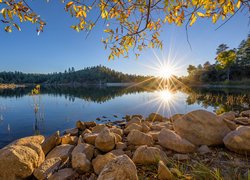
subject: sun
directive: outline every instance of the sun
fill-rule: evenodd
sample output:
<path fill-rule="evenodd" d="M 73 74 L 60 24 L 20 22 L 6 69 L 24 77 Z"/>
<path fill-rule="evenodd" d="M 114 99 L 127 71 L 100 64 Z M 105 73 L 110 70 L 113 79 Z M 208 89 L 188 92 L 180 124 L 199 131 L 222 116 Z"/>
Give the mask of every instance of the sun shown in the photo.
<path fill-rule="evenodd" d="M 159 70 L 159 76 L 160 78 L 164 78 L 168 79 L 172 77 L 174 74 L 175 76 L 176 71 L 175 73 L 175 69 L 172 65 L 172 67 L 169 65 L 165 65 L 160 67 L 159 68 L 158 72 Z"/>
<path fill-rule="evenodd" d="M 173 98 L 173 94 L 170 90 L 166 89 L 165 89 L 159 92 L 159 94 L 160 100 L 164 102 L 168 102 L 172 100 Z"/>

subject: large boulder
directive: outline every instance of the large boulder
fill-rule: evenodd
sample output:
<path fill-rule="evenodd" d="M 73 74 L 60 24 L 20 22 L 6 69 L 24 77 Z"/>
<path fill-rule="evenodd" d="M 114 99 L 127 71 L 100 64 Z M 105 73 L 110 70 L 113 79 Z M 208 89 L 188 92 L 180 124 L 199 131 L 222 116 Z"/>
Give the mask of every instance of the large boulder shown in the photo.
<path fill-rule="evenodd" d="M 97 124 L 96 126 L 92 128 L 92 132 L 95 133 L 99 133 L 105 128 L 106 128 L 108 127 L 104 124 Z"/>
<path fill-rule="evenodd" d="M 125 127 L 127 127 L 132 124 L 134 123 L 140 125 L 141 123 L 141 118 L 137 117 L 133 117 L 131 120 L 126 123 Z"/>
<path fill-rule="evenodd" d="M 166 156 L 165 153 L 158 148 L 154 147 L 149 147 L 146 145 L 145 145 L 137 148 L 134 154 L 132 159 L 134 163 L 138 164 L 147 165 L 152 164 L 156 164 L 161 160 L 165 161 L 166 160 Z"/>
<path fill-rule="evenodd" d="M 173 131 L 168 129 L 162 129 L 158 136 L 158 141 L 160 145 L 168 149 L 173 150 L 177 152 L 184 153 L 194 152 L 196 148 L 195 145 L 194 145 L 187 140 L 181 137 Z"/>
<path fill-rule="evenodd" d="M 85 133 L 83 137 L 84 141 L 89 144 L 95 145 L 95 141 L 97 137 L 99 134 L 100 133 Z"/>
<path fill-rule="evenodd" d="M 226 134 L 230 132 L 230 130 L 226 124 L 223 120 L 223 119 L 210 112 L 203 110 L 197 110 L 189 113 L 177 119 L 173 122 L 176 133 L 183 137 L 195 145 L 218 145 L 223 143 L 223 139 Z"/>
<path fill-rule="evenodd" d="M 225 119 L 232 121 L 234 120 L 237 114 L 235 113 L 237 112 L 231 111 L 230 112 L 226 112 L 222 114 L 218 115 L 222 118 Z"/>
<path fill-rule="evenodd" d="M 75 173 L 73 169 L 71 168 L 65 168 L 63 169 L 62 169 L 55 173 L 51 176 L 50 176 L 49 180 L 68 180 L 73 178 L 71 177 L 73 177 Z"/>
<path fill-rule="evenodd" d="M 152 146 L 154 143 L 154 141 L 151 135 L 146 134 L 137 130 L 133 130 L 128 134 L 127 139 L 129 144 L 138 145 L 145 145 Z"/>
<path fill-rule="evenodd" d="M 115 133 L 121 136 L 123 136 L 123 130 L 119 128 L 115 127 L 111 128 L 110 127 L 110 132 Z"/>
<path fill-rule="evenodd" d="M 123 180 L 138 180 L 137 171 L 136 167 L 132 160 L 126 155 L 120 155 L 122 156 L 118 156 L 112 160 L 107 163 L 103 169 L 98 177 L 98 180 L 116 179 Z"/>
<path fill-rule="evenodd" d="M 108 152 L 115 148 L 116 140 L 116 138 L 114 134 L 110 132 L 111 131 L 107 128 L 106 128 L 102 130 L 96 138 L 95 143 L 95 147 L 99 149 L 100 151 L 104 152 Z"/>
<path fill-rule="evenodd" d="M 33 175 L 34 173 L 34 175 L 38 180 L 42 180 L 47 179 L 56 171 L 58 170 L 62 162 L 61 158 L 57 157 L 54 158 L 46 159 L 39 167 L 35 169 Z"/>
<path fill-rule="evenodd" d="M 79 121 L 76 122 L 76 126 L 79 130 L 83 131 L 87 128 L 86 127 L 85 123 L 79 120 Z"/>
<path fill-rule="evenodd" d="M 64 161 L 69 157 L 74 147 L 73 145 L 66 144 L 62 144 L 64 145 L 57 146 L 51 151 L 49 153 L 46 157 L 46 159 L 54 158 L 55 157 L 59 157 Z"/>
<path fill-rule="evenodd" d="M 41 165 L 45 158 L 45 156 L 41 147 L 40 144 L 30 143 L 24 142 L 25 145 L 10 145 L 0 150 L 0 179 L 8 180 L 9 179 L 23 179 L 28 177 L 31 176 L 35 168 L 39 167 Z M 25 141 L 20 142 L 21 144 Z"/>
<path fill-rule="evenodd" d="M 142 131 L 142 126 L 138 124 L 134 123 L 131 124 L 124 129 L 124 133 L 127 134 L 131 131 L 134 130 Z"/>
<path fill-rule="evenodd" d="M 156 121 L 161 122 L 166 120 L 163 116 L 157 113 L 151 113 L 146 119 L 146 120 L 154 122 Z"/>
<path fill-rule="evenodd" d="M 72 154 L 72 164 L 73 170 L 74 168 L 77 172 L 81 173 L 85 173 L 90 171 L 91 169 L 91 165 L 90 161 L 89 161 L 84 153 L 76 153 Z"/>
<path fill-rule="evenodd" d="M 60 133 L 58 130 L 57 132 L 50 136 L 46 138 L 44 142 L 41 145 L 45 155 L 49 153 L 53 148 L 61 143 Z"/>
<path fill-rule="evenodd" d="M 67 134 L 61 137 L 61 144 L 67 144 L 76 145 L 78 141 L 78 137 L 76 136 L 72 136 L 69 134 Z"/>
<path fill-rule="evenodd" d="M 39 144 L 39 145 L 43 143 L 45 139 L 45 137 L 41 135 L 34 135 L 36 136 L 31 136 L 22 138 L 15 141 L 8 145 L 26 145 L 31 143 L 34 144 Z"/>
<path fill-rule="evenodd" d="M 250 117 L 250 110 L 245 110 L 247 111 L 242 111 L 240 114 L 241 116 L 246 117 Z"/>
<path fill-rule="evenodd" d="M 240 126 L 235 130 L 229 133 L 224 137 L 223 141 L 226 147 L 231 150 L 237 153 L 244 154 L 250 154 L 250 127 L 248 126 Z"/>
<path fill-rule="evenodd" d="M 90 160 L 93 158 L 94 152 L 94 146 L 86 143 L 80 143 L 73 149 L 72 153 L 72 157 L 73 156 L 78 153 L 84 153 L 89 161 Z"/>
<path fill-rule="evenodd" d="M 104 155 L 99 155 L 94 159 L 92 160 L 92 164 L 95 172 L 96 174 L 100 174 L 100 173 L 106 164 L 110 161 L 116 157 L 115 155 L 111 153 L 108 153 Z"/>

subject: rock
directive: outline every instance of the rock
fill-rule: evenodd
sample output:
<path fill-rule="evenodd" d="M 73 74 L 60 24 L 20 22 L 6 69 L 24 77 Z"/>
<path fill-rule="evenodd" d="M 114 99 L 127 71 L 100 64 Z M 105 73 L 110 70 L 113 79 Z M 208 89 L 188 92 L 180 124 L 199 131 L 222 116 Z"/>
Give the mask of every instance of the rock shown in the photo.
<path fill-rule="evenodd" d="M 154 121 L 162 122 L 167 119 L 164 118 L 164 117 L 157 113 L 152 113 L 145 119 L 149 121 L 156 122 Z"/>
<path fill-rule="evenodd" d="M 84 153 L 75 153 L 73 154 L 72 152 L 72 164 L 73 170 L 74 168 L 77 172 L 81 173 L 85 173 L 90 171 L 91 169 L 91 165 L 90 161 L 89 161 Z"/>
<path fill-rule="evenodd" d="M 119 142 L 123 141 L 122 140 L 122 138 L 119 134 L 113 133 L 114 134 L 116 143 Z"/>
<path fill-rule="evenodd" d="M 85 122 L 86 128 L 90 128 L 96 126 L 97 125 L 96 122 L 92 122 L 94 121 L 90 122 Z"/>
<path fill-rule="evenodd" d="M 125 154 L 125 152 L 121 149 L 116 149 L 109 152 L 115 155 L 115 156 L 119 156 Z"/>
<path fill-rule="evenodd" d="M 180 161 L 185 161 L 190 159 L 190 157 L 186 154 L 174 154 L 173 159 Z"/>
<path fill-rule="evenodd" d="M 160 132 L 161 131 L 150 131 L 146 134 L 148 134 L 152 136 L 154 141 L 158 141 L 158 136 Z"/>
<path fill-rule="evenodd" d="M 77 144 L 85 143 L 84 142 L 82 135 L 81 134 L 78 138 L 78 140 Z"/>
<path fill-rule="evenodd" d="M 233 111 L 229 111 L 231 112 L 226 112 L 220 115 L 219 116 L 223 119 L 229 120 L 232 121 L 235 119 L 236 115 L 237 114 Z"/>
<path fill-rule="evenodd" d="M 73 129 L 69 129 L 65 130 L 65 134 L 70 134 L 72 136 L 78 136 L 78 128 L 71 128 Z"/>
<path fill-rule="evenodd" d="M 99 155 L 94 159 L 92 160 L 92 164 L 95 172 L 96 174 L 100 174 L 100 173 L 106 164 L 109 164 L 107 163 L 116 157 L 115 155 L 111 153 L 108 153 L 104 155 Z"/>
<path fill-rule="evenodd" d="M 233 121 L 236 123 L 242 125 L 250 125 L 250 118 L 246 117 L 241 117 L 237 118 Z"/>
<path fill-rule="evenodd" d="M 197 110 L 189 113 L 178 119 L 173 122 L 176 133 L 183 137 L 195 145 L 219 145 L 223 143 L 223 138 L 226 134 L 230 132 L 230 130 L 222 119 L 214 114 L 210 112 L 203 110 Z"/>
<path fill-rule="evenodd" d="M 233 121 L 225 119 L 223 119 L 223 120 L 230 130 L 234 130 L 238 127 L 237 124 Z"/>
<path fill-rule="evenodd" d="M 110 129 L 110 132 L 118 134 L 121 136 L 123 136 L 123 130 L 119 128 L 115 127 L 114 127 Z"/>
<path fill-rule="evenodd" d="M 99 133 L 105 128 L 107 128 L 107 126 L 103 124 L 98 124 L 92 128 L 92 132 L 95 133 Z"/>
<path fill-rule="evenodd" d="M 124 129 L 124 133 L 127 134 L 131 131 L 134 130 L 142 131 L 142 126 L 135 123 L 133 123 L 131 124 Z"/>
<path fill-rule="evenodd" d="M 127 144 L 123 142 L 117 142 L 116 145 L 116 149 L 122 149 L 122 150 L 127 148 Z"/>
<path fill-rule="evenodd" d="M 64 145 L 57 146 L 51 151 L 49 153 L 46 157 L 46 159 L 48 159 L 56 157 L 59 157 L 63 160 L 61 161 L 65 161 L 67 158 L 68 157 L 69 157 L 74 147 L 73 145 L 66 144 L 62 144 Z"/>
<path fill-rule="evenodd" d="M 96 138 L 95 143 L 95 147 L 102 151 L 102 152 L 106 152 L 110 151 L 115 148 L 116 140 L 116 138 L 114 134 L 110 132 L 111 131 L 107 128 L 106 128 L 102 130 Z"/>
<path fill-rule="evenodd" d="M 154 144 L 154 140 L 153 140 L 152 136 L 149 135 L 144 133 L 137 130 L 132 130 L 128 135 L 127 137 L 128 143 L 135 145 L 145 145 L 152 146 Z"/>
<path fill-rule="evenodd" d="M 132 160 L 126 155 L 121 155 L 123 156 L 119 156 L 112 160 L 108 162 L 101 172 L 99 176 L 98 175 L 98 180 L 105 180 L 109 179 L 120 180 L 138 180 L 137 171 L 136 167 Z"/>
<path fill-rule="evenodd" d="M 165 126 L 157 123 L 158 124 L 152 124 L 151 129 L 153 131 L 161 131 L 161 129 L 166 128 Z"/>
<path fill-rule="evenodd" d="M 159 149 L 155 147 L 149 147 L 146 145 L 145 145 L 137 148 L 134 154 L 132 159 L 134 163 L 138 164 L 147 165 L 152 164 L 156 164 L 160 161 L 158 160 L 164 160 L 165 162 L 165 157 L 166 159 L 164 152 L 163 152 Z"/>
<path fill-rule="evenodd" d="M 85 129 L 82 133 L 81 135 L 83 136 L 88 133 L 92 133 L 92 131 L 88 129 Z"/>
<path fill-rule="evenodd" d="M 10 145 L 0 150 L 0 179 L 6 180 L 9 179 L 23 179 L 28 177 L 31 176 L 35 168 L 39 167 L 45 159 L 43 151 L 40 145 L 39 144 L 31 143 L 26 142 L 26 140 L 22 140 L 18 142 L 21 144 L 23 143 L 26 145 Z M 42 141 L 32 141 L 40 143 Z"/>
<path fill-rule="evenodd" d="M 34 135 L 36 136 L 31 136 L 22 138 L 15 141 L 8 145 L 20 145 L 33 144 L 37 144 L 41 145 L 44 141 L 45 140 L 44 136 L 40 135 Z"/>
<path fill-rule="evenodd" d="M 207 145 L 204 145 L 200 146 L 197 150 L 200 154 L 204 155 L 205 154 L 211 153 L 212 152 Z"/>
<path fill-rule="evenodd" d="M 177 114 L 173 115 L 171 118 L 170 116 L 170 121 L 173 122 L 177 119 L 181 118 L 183 115 L 184 114 Z"/>
<path fill-rule="evenodd" d="M 81 143 L 79 144 L 74 148 L 72 152 L 72 156 L 74 156 L 76 154 L 80 153 L 84 153 L 89 161 L 90 160 L 93 158 L 94 152 L 94 146 L 91 145 L 86 143 Z"/>
<path fill-rule="evenodd" d="M 143 119 L 143 116 L 139 114 L 135 114 L 131 116 L 131 120 L 132 119 L 136 117 L 137 117 L 141 119 Z"/>
<path fill-rule="evenodd" d="M 150 129 L 146 124 L 142 124 L 142 132 L 146 133 L 150 131 Z"/>
<path fill-rule="evenodd" d="M 237 153 L 244 154 L 250 154 L 250 127 L 248 126 L 241 126 L 236 129 L 237 130 L 232 131 L 225 136 L 223 140 L 224 143 L 227 148 Z"/>
<path fill-rule="evenodd" d="M 134 123 L 140 125 L 141 125 L 141 118 L 137 117 L 133 117 L 130 121 L 129 120 L 125 126 L 126 127 L 127 127 L 132 124 Z"/>
<path fill-rule="evenodd" d="M 95 145 L 95 141 L 97 137 L 99 134 L 100 133 L 88 133 L 84 134 L 84 137 L 83 138 L 85 142 L 90 144 Z"/>
<path fill-rule="evenodd" d="M 250 117 L 250 110 L 245 110 L 247 111 L 242 111 L 240 114 L 240 116 L 246 117 Z"/>
<path fill-rule="evenodd" d="M 35 169 L 33 175 L 34 173 L 34 175 L 38 180 L 42 180 L 47 179 L 56 171 L 58 170 L 62 162 L 61 158 L 57 157 L 54 158 L 46 159 L 39 167 Z"/>
<path fill-rule="evenodd" d="M 52 175 L 49 179 L 50 180 L 67 180 L 71 179 L 74 175 L 75 173 L 73 169 L 71 168 L 65 168 L 63 169 L 62 169 Z"/>
<path fill-rule="evenodd" d="M 46 138 L 44 142 L 41 145 L 45 155 L 53 149 L 53 148 L 61 143 L 60 133 L 58 130 L 57 132 L 50 136 Z"/>
<path fill-rule="evenodd" d="M 72 136 L 69 134 L 67 134 L 61 137 L 61 144 L 67 144 L 76 145 L 78 141 L 78 137 L 76 136 Z"/>
<path fill-rule="evenodd" d="M 159 161 L 158 166 L 158 179 L 161 180 L 171 180 L 173 179 L 173 175 L 172 174 L 168 168 L 167 165 L 166 167 L 163 161 Z"/>
<path fill-rule="evenodd" d="M 187 140 L 181 137 L 173 131 L 171 130 L 166 129 L 162 129 L 160 133 L 159 132 L 158 140 L 160 145 L 168 149 L 173 150 L 180 153 L 185 153 L 194 152 L 196 148 L 194 145 Z"/>
<path fill-rule="evenodd" d="M 131 158 L 132 158 L 133 155 L 131 151 L 129 150 L 125 151 L 124 151 L 127 156 Z"/>
<path fill-rule="evenodd" d="M 86 126 L 84 122 L 78 121 L 76 122 L 76 126 L 79 130 L 84 131 L 86 128 Z"/>

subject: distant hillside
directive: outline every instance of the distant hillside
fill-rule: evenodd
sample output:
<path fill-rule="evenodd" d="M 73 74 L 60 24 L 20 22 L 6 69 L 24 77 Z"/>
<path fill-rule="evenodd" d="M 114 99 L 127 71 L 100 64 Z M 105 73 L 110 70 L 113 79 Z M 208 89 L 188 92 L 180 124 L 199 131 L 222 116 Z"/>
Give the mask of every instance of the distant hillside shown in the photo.
<path fill-rule="evenodd" d="M 73 67 L 63 73 L 62 72 L 49 74 L 37 74 L 17 72 L 0 72 L 0 83 L 4 83 L 27 84 L 69 84 L 75 83 L 85 84 L 95 84 L 111 82 L 115 82 L 119 83 L 124 82 L 140 82 L 144 80 L 149 77 L 136 75 L 126 74 L 113 70 L 104 66 L 95 66 L 93 67 L 89 67 L 82 70 L 75 71 Z"/>

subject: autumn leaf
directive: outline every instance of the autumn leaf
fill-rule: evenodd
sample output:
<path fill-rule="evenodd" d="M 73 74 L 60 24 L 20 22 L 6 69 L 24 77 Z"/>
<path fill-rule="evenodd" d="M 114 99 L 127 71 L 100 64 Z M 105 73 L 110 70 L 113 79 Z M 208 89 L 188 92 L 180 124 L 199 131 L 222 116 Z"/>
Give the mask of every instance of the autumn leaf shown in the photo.
<path fill-rule="evenodd" d="M 21 29 L 17 24 L 13 23 L 13 27 L 14 25 L 16 27 L 18 31 L 21 31 Z"/>
<path fill-rule="evenodd" d="M 205 15 L 203 13 L 199 12 L 197 12 L 197 15 L 201 17 L 205 17 Z"/>
<path fill-rule="evenodd" d="M 195 22 L 197 19 L 197 15 L 196 17 L 193 13 L 190 19 L 190 26 L 192 26 Z"/>
<path fill-rule="evenodd" d="M 12 30 L 11 26 L 6 26 L 5 29 L 6 32 L 12 32 Z"/>
<path fill-rule="evenodd" d="M 241 0 L 238 0 L 237 4 L 236 5 L 237 8 L 239 9 L 241 5 Z"/>
<path fill-rule="evenodd" d="M 70 8 L 70 7 L 75 3 L 71 1 L 66 4 L 66 9 Z"/>

